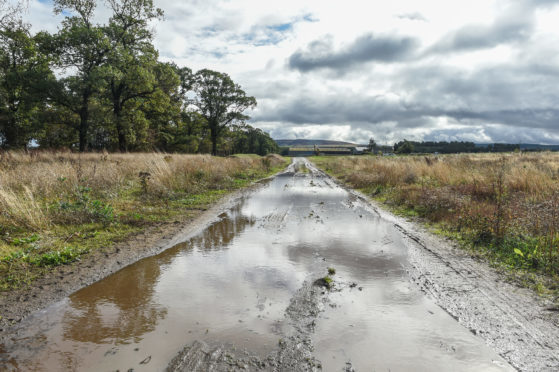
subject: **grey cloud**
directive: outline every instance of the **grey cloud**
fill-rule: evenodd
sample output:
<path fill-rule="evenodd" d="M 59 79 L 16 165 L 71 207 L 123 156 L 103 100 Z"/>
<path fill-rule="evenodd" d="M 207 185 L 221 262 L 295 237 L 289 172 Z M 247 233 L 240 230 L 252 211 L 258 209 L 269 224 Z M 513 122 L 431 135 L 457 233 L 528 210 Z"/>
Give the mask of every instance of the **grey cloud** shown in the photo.
<path fill-rule="evenodd" d="M 535 6 L 539 7 L 552 6 L 559 4 L 559 0 L 525 0 L 525 2 L 529 5 Z"/>
<path fill-rule="evenodd" d="M 416 68 L 402 68 L 390 75 L 375 75 L 371 79 L 393 82 L 392 91 L 397 94 L 370 96 L 355 93 L 340 92 L 336 95 L 316 93 L 312 95 L 301 92 L 284 97 L 276 104 L 265 107 L 254 116 L 254 121 L 284 123 L 294 126 L 316 125 L 327 127 L 349 124 L 355 130 L 359 129 L 382 133 L 387 140 L 405 135 L 409 138 L 467 140 L 505 142 L 528 142 L 553 143 L 559 141 L 559 96 L 555 88 L 559 83 L 559 73 L 550 66 L 530 65 L 504 65 L 497 68 L 488 68 L 470 72 L 451 67 L 435 66 Z M 449 128 L 441 128 L 440 118 L 452 124 Z M 378 130 L 385 123 L 394 123 L 390 129 Z M 498 127 L 502 130 L 488 130 Z M 398 92 L 404 92 L 400 98 Z"/>
<path fill-rule="evenodd" d="M 255 116 L 254 121 L 270 121 L 287 122 L 295 124 L 322 124 L 367 123 L 372 124 L 395 120 L 400 128 L 411 128 L 428 125 L 429 118 L 446 117 L 468 124 L 475 123 L 498 123 L 512 126 L 537 128 L 550 130 L 556 128 L 559 121 L 559 109 L 550 108 L 542 109 L 505 109 L 491 110 L 447 109 L 417 102 L 411 104 L 403 102 L 389 102 L 377 97 L 367 97 L 360 99 L 356 97 L 348 97 L 344 99 L 296 97 L 296 99 L 286 102 L 275 109 L 270 109 Z"/>
<path fill-rule="evenodd" d="M 533 20 L 531 14 L 527 14 L 519 16 L 509 16 L 498 19 L 491 25 L 467 25 L 445 36 L 426 52 L 427 54 L 436 53 L 491 48 L 502 44 L 526 40 L 531 36 L 533 29 Z"/>
<path fill-rule="evenodd" d="M 314 41 L 307 46 L 306 50 L 299 50 L 290 56 L 288 63 L 290 68 L 304 72 L 319 69 L 331 69 L 343 72 L 358 64 L 361 64 L 373 61 L 382 62 L 396 62 L 408 59 L 416 49 L 418 44 L 417 40 L 409 37 L 385 36 L 376 36 L 372 34 L 365 34 L 354 41 L 350 44 L 338 50 L 334 50 L 331 36 L 323 39 Z"/>
<path fill-rule="evenodd" d="M 534 112 L 542 111 L 559 106 L 559 93 L 555 88 L 559 83 L 559 72 L 553 73 L 553 67 L 534 65 L 517 66 L 509 65 L 502 66 L 482 69 L 473 72 L 469 72 L 450 67 L 434 66 L 418 68 L 410 68 L 390 77 L 393 82 L 393 90 L 407 92 L 408 100 L 414 104 L 424 107 L 437 107 L 447 111 L 465 111 L 482 112 L 535 110 Z M 537 119 L 547 127 L 554 124 L 542 119 Z M 521 115 L 524 121 L 526 115 Z"/>
<path fill-rule="evenodd" d="M 503 8 L 501 15 L 490 24 L 472 24 L 466 25 L 444 36 L 423 55 L 434 53 L 443 53 L 457 51 L 463 51 L 490 48 L 503 44 L 526 41 L 530 38 L 534 30 L 535 18 L 535 13 L 538 8 L 542 8 L 553 6 L 559 4 L 559 0 L 512 0 L 507 6 Z"/>

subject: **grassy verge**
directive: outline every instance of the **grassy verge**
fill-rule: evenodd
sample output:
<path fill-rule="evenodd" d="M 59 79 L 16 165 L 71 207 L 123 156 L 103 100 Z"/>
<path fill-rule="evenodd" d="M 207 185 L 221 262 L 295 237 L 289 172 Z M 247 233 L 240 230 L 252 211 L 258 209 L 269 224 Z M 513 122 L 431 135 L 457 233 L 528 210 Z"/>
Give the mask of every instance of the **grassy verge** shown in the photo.
<path fill-rule="evenodd" d="M 472 254 L 486 258 L 494 265 L 505 269 L 520 282 L 535 289 L 541 294 L 559 295 L 559 153 L 542 153 L 538 154 L 494 154 L 378 157 L 374 156 L 350 157 L 313 157 L 312 161 L 323 170 L 378 201 L 397 214 L 421 219 L 436 233 L 452 238 Z"/>
<path fill-rule="evenodd" d="M 134 154 L 108 154 L 26 153 L 9 152 L 0 154 L 0 291 L 7 291 L 31 284 L 35 279 L 54 267 L 79 260 L 84 254 L 109 247 L 157 224 L 183 220 L 216 202 L 224 195 L 274 173 L 286 166 L 286 160 L 274 154 L 266 157 L 246 156 L 223 158 L 200 155 Z"/>

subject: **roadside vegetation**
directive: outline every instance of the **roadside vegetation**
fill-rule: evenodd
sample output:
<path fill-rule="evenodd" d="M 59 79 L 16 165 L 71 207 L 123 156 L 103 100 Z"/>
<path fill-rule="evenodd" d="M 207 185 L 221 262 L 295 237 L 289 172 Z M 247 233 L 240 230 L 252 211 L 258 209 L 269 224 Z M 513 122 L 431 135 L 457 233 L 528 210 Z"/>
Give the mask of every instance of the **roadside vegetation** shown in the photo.
<path fill-rule="evenodd" d="M 513 153 L 508 154 L 467 154 L 431 156 L 355 157 L 312 157 L 314 163 L 350 186 L 363 192 L 402 215 L 422 218 L 436 232 L 453 238 L 474 254 L 488 257 L 497 265 L 510 269 L 526 284 L 541 292 L 559 293 L 559 153 Z"/>
<path fill-rule="evenodd" d="M 2 152 L 0 156 L 0 290 L 5 291 L 31 283 L 38 276 L 55 266 L 78 260 L 83 255 L 98 249 L 104 249 L 149 227 L 166 222 L 183 221 L 196 215 L 227 193 L 278 171 L 286 165 L 286 160 L 276 154 L 264 157 L 245 155 L 223 158 L 206 155 L 184 155 L 156 153 L 119 154 L 97 153 L 78 154 L 54 152 Z"/>

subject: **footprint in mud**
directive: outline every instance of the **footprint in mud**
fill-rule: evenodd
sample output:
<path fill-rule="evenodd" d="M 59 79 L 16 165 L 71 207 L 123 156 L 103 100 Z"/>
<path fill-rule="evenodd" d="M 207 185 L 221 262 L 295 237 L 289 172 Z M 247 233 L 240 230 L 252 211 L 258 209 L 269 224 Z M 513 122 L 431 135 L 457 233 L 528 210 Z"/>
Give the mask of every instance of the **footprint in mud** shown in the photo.
<path fill-rule="evenodd" d="M 109 356 L 114 355 L 118 352 L 118 348 L 114 347 L 106 351 L 104 355 L 105 357 Z"/>

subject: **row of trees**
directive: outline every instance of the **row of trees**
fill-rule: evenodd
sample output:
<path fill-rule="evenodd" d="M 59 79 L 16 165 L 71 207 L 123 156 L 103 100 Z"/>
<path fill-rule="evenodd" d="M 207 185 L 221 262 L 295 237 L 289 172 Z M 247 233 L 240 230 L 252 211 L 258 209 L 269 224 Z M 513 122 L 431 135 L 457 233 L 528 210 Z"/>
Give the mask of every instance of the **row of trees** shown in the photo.
<path fill-rule="evenodd" d="M 267 134 L 246 124 L 245 111 L 256 106 L 256 99 L 248 95 L 226 74 L 206 69 L 194 73 L 188 68 L 160 61 L 158 53 L 153 44 L 153 33 L 149 23 L 162 18 L 163 12 L 155 7 L 152 0 L 106 0 L 112 14 L 105 24 L 94 22 L 96 0 L 54 0 L 54 13 L 66 15 L 58 31 L 53 34 L 43 31 L 32 35 L 28 24 L 22 21 L 20 8 L 9 7 L 7 0 L 0 0 L 0 124 L 0 145 L 4 148 L 21 148 L 32 144 L 48 148 L 70 147 L 82 151 L 93 149 L 107 149 L 125 151 L 151 150 L 219 153 L 254 152 L 262 154 L 277 151 L 277 145 Z"/>
<path fill-rule="evenodd" d="M 421 142 L 404 140 L 394 144 L 394 152 L 399 153 L 410 153 L 414 152 L 419 153 L 468 153 L 491 152 L 511 152 L 519 149 L 521 145 L 515 144 L 499 144 L 477 145 L 473 142 L 459 141 L 453 141 L 449 142 L 445 141 L 436 142 L 432 141 L 425 141 Z"/>

